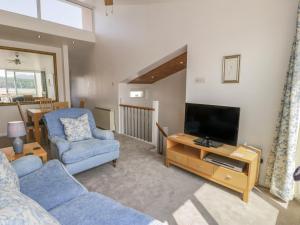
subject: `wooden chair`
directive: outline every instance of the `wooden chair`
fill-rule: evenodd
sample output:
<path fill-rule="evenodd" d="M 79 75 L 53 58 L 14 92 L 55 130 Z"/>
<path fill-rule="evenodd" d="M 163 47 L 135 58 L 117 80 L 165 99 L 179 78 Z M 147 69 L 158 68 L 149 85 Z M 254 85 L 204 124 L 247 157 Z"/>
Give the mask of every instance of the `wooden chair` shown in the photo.
<path fill-rule="evenodd" d="M 19 101 L 17 101 L 17 105 L 20 116 L 25 125 L 26 131 L 26 141 L 29 142 L 33 140 L 34 134 L 34 128 L 33 123 L 25 120 L 25 117 L 22 110 L 21 105 Z"/>
<path fill-rule="evenodd" d="M 44 99 L 37 100 L 39 101 L 40 109 L 43 111 L 52 111 L 53 109 L 53 100 L 50 98 L 42 98 Z"/>
<path fill-rule="evenodd" d="M 53 105 L 53 110 L 57 110 L 62 109 L 69 108 L 69 102 L 54 102 Z"/>
<path fill-rule="evenodd" d="M 80 99 L 80 108 L 85 108 L 85 106 L 86 100 L 84 99 Z"/>
<path fill-rule="evenodd" d="M 33 102 L 34 100 L 33 96 L 31 95 L 24 95 L 24 101 L 29 102 Z"/>

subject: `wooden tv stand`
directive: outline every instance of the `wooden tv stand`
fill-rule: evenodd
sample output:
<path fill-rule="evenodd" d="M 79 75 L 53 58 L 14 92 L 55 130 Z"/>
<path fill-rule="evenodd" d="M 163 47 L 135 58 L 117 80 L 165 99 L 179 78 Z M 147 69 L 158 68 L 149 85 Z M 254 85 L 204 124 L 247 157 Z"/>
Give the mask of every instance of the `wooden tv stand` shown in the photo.
<path fill-rule="evenodd" d="M 224 145 L 221 147 L 215 148 L 209 147 L 205 147 L 194 144 L 193 140 L 198 137 L 183 134 L 170 135 L 167 140 L 166 161 L 166 166 L 174 165 L 188 171 L 200 176 L 238 192 L 243 194 L 243 201 L 248 202 L 249 194 L 257 182 L 260 162 L 260 150 L 247 148 L 243 146 L 237 146 Z M 246 165 L 243 172 L 239 172 L 211 163 L 204 161 L 205 156 L 209 153 L 216 154 L 246 163 Z"/>

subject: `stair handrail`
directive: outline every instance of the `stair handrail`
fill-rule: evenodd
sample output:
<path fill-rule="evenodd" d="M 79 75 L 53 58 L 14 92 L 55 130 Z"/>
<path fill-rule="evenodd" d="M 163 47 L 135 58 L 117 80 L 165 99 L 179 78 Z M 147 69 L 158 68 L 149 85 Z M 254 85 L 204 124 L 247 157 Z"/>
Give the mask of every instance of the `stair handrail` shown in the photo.
<path fill-rule="evenodd" d="M 161 133 L 162 133 L 164 137 L 167 137 L 168 136 L 161 126 L 156 122 L 156 125 Z"/>

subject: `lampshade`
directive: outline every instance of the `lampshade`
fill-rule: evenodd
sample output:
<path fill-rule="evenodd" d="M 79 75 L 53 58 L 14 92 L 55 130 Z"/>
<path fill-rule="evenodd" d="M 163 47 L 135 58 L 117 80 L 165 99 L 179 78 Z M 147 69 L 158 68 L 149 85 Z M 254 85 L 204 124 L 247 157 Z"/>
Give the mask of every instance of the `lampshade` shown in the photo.
<path fill-rule="evenodd" d="M 25 126 L 23 121 L 11 121 L 13 122 L 8 122 L 7 129 L 7 136 L 13 138 L 25 136 L 26 134 Z"/>

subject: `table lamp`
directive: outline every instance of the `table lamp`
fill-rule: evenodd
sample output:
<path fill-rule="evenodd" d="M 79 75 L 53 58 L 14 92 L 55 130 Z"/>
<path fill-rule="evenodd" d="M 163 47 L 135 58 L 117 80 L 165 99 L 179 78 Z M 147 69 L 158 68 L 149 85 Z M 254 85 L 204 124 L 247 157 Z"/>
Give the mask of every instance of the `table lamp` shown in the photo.
<path fill-rule="evenodd" d="M 13 122 L 8 122 L 7 131 L 7 136 L 11 138 L 15 138 L 13 142 L 13 148 L 16 154 L 17 153 L 22 153 L 23 149 L 23 140 L 19 137 L 25 136 L 26 134 L 25 126 L 23 121 L 11 121 Z"/>

